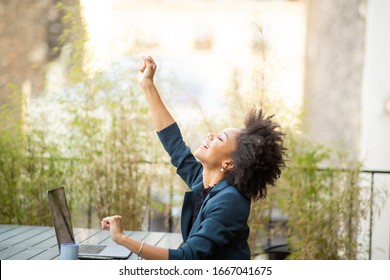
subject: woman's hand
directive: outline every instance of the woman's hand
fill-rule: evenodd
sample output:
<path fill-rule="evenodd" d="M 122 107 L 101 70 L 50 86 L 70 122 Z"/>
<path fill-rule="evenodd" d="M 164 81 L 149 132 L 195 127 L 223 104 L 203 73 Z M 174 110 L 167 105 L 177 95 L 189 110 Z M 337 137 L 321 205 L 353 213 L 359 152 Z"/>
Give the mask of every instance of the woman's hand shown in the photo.
<path fill-rule="evenodd" d="M 101 222 L 102 230 L 109 230 L 112 240 L 120 244 L 121 244 L 121 239 L 125 236 L 122 224 L 121 217 L 122 216 L 116 215 L 115 216 L 105 217 Z"/>
<path fill-rule="evenodd" d="M 153 84 L 153 79 L 156 69 L 156 64 L 152 58 L 153 57 L 147 56 L 143 56 L 142 58 L 143 62 L 142 66 L 139 69 L 140 72 L 139 83 L 142 86 L 140 87 L 145 87 L 149 85 Z"/>

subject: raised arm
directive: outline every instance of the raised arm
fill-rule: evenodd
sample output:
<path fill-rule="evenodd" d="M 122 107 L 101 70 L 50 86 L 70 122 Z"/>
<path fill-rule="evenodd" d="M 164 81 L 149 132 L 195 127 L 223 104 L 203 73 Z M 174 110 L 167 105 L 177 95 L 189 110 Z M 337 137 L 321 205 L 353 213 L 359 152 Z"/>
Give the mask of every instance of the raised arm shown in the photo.
<path fill-rule="evenodd" d="M 180 130 L 175 122 L 175 121 L 165 106 L 154 84 L 153 79 L 156 69 L 156 65 L 152 58 L 149 56 L 147 57 L 143 57 L 143 64 L 139 69 L 141 73 L 139 83 L 145 92 L 152 120 L 161 142 L 171 158 L 171 163 L 177 168 L 176 171 L 185 182 L 191 188 L 196 181 L 201 179 L 202 171 L 202 165 L 195 158 L 188 147 L 184 143 Z"/>
<path fill-rule="evenodd" d="M 175 121 L 165 106 L 162 100 L 154 83 L 153 79 L 156 69 L 156 65 L 153 59 L 149 56 L 147 57 L 143 57 L 143 65 L 139 69 L 141 74 L 139 79 L 139 83 L 143 90 L 144 90 L 149 107 L 152 120 L 156 130 L 160 131 L 167 127 L 175 122 Z"/>

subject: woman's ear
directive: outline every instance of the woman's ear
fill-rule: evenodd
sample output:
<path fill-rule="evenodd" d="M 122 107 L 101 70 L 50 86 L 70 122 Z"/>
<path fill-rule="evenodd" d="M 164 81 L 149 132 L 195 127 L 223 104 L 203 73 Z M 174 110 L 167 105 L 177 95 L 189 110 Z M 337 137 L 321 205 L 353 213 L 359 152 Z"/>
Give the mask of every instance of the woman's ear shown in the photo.
<path fill-rule="evenodd" d="M 222 167 L 225 171 L 226 172 L 233 170 L 235 168 L 235 164 L 233 160 L 226 160 L 228 161 L 224 161 L 222 165 Z"/>

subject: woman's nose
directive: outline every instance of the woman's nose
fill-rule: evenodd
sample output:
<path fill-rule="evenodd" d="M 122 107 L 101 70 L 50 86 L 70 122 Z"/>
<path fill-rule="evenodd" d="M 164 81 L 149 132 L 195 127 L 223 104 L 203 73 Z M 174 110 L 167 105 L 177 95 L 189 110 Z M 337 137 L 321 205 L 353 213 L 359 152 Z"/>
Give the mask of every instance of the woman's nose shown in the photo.
<path fill-rule="evenodd" d="M 209 140 L 213 140 L 214 138 L 214 134 L 212 133 L 208 133 L 208 138 Z"/>

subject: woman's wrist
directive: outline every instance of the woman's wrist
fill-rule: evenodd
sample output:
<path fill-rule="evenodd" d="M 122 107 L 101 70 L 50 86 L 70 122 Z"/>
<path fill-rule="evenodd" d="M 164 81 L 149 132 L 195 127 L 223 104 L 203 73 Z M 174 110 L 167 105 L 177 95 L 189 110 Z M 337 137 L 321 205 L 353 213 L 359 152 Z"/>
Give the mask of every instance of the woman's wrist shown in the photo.
<path fill-rule="evenodd" d="M 113 239 L 113 241 L 121 245 L 123 245 L 125 242 L 126 238 L 127 238 L 125 234 L 123 234 L 123 233 L 115 237 L 115 239 Z"/>
<path fill-rule="evenodd" d="M 140 82 L 140 86 L 145 90 L 149 88 L 154 87 L 154 81 L 151 79 L 145 79 L 147 80 L 142 80 L 144 81 Z"/>

